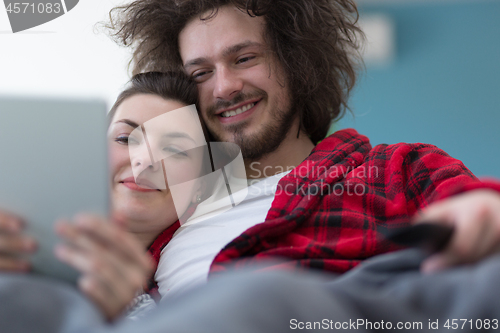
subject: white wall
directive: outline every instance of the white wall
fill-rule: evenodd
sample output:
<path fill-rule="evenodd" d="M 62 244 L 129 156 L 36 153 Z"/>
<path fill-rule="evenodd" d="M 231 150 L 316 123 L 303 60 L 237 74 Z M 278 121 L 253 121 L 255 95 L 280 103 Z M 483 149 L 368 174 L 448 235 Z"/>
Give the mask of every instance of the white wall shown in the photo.
<path fill-rule="evenodd" d="M 129 77 L 127 72 L 128 50 L 117 46 L 106 35 L 94 33 L 94 26 L 97 22 L 106 20 L 109 10 L 116 5 L 127 2 L 127 0 L 81 0 L 75 8 L 63 16 L 45 24 L 20 33 L 12 34 L 4 5 L 0 3 L 0 95 L 25 95 L 95 97 L 103 98 L 111 105 Z M 380 2 L 391 1 L 405 3 L 415 3 L 423 0 L 376 0 Z M 375 2 L 375 0 L 357 0 L 361 3 Z M 449 0 L 426 0 L 427 3 L 434 1 L 438 3 Z"/>
<path fill-rule="evenodd" d="M 81 97 L 97 97 L 105 99 L 110 106 L 129 78 L 127 71 L 129 55 L 128 50 L 117 46 L 112 40 L 103 33 L 94 33 L 94 26 L 97 22 L 106 20 L 109 11 L 113 6 L 126 2 L 122 0 L 81 0 L 74 9 L 59 18 L 23 32 L 12 34 L 3 2 L 0 6 L 0 95 L 23 95 Z"/>

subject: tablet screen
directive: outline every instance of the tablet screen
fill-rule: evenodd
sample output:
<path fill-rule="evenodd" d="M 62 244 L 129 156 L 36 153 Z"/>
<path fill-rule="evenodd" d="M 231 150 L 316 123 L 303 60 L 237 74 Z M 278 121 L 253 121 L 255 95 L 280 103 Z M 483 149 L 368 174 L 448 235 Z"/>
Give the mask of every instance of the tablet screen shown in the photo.
<path fill-rule="evenodd" d="M 100 101 L 62 100 L 16 98 L 0 97 L 0 208 L 14 213 L 22 217 L 27 223 L 27 233 L 33 235 L 39 243 L 39 251 L 30 258 L 35 272 L 75 282 L 77 277 L 77 272 L 56 259 L 53 254 L 53 248 L 59 241 L 54 232 L 53 224 L 60 217 L 69 218 L 82 211 L 106 214 L 108 205 L 108 177 L 106 139 L 107 124 L 105 103 Z"/>

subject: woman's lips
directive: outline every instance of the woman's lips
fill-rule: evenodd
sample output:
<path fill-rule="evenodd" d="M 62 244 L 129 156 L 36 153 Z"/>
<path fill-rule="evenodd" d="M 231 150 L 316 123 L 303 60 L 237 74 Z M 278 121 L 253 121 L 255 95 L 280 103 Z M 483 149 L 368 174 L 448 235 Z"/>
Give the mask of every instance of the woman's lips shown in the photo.
<path fill-rule="evenodd" d="M 145 180 L 140 180 L 137 184 L 134 177 L 129 177 L 119 182 L 121 183 L 128 188 L 135 191 L 144 192 L 149 192 L 160 191 L 155 184 L 154 184 L 149 181 Z"/>

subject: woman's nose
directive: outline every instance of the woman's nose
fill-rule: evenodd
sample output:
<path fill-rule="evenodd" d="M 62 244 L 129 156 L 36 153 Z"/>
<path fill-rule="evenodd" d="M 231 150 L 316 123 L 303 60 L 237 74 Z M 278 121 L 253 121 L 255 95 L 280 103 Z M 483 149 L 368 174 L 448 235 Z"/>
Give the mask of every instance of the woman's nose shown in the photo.
<path fill-rule="evenodd" d="M 131 161 L 132 167 L 134 171 L 134 175 L 138 175 L 147 170 L 151 172 L 155 172 L 159 170 L 160 170 L 161 166 L 160 167 L 160 162 L 152 162 L 151 157 L 147 151 L 145 152 L 140 152 L 142 153 L 136 152 L 135 156 L 131 156 Z"/>

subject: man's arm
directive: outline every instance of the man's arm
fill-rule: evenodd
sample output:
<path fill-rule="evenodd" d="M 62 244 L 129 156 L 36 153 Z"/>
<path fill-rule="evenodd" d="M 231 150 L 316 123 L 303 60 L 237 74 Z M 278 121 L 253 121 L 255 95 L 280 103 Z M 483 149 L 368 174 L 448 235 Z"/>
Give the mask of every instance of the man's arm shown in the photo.
<path fill-rule="evenodd" d="M 416 223 L 424 221 L 434 221 L 453 226 L 455 231 L 453 236 L 448 245 L 444 250 L 430 257 L 422 263 L 421 270 L 425 272 L 432 272 L 456 265 L 476 262 L 494 253 L 500 252 L 500 193 L 490 189 L 476 189 L 432 204 L 425 209 L 417 216 Z"/>
<path fill-rule="evenodd" d="M 442 251 L 428 258 L 422 265 L 422 271 L 431 272 L 451 266 L 476 262 L 500 250 L 500 184 L 499 180 L 479 180 L 458 160 L 453 158 L 437 147 L 430 145 L 414 144 L 406 145 L 402 144 L 387 147 L 398 147 L 391 155 L 390 162 L 396 163 L 399 158 L 405 159 L 402 166 L 402 175 L 406 196 L 406 206 L 415 223 L 432 221 L 454 227 L 454 233 L 446 248 Z M 388 187 L 397 187 L 396 181 Z"/>

